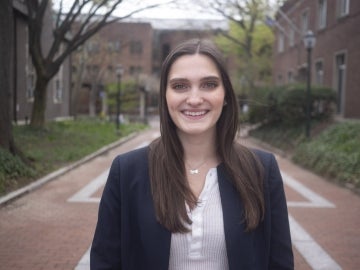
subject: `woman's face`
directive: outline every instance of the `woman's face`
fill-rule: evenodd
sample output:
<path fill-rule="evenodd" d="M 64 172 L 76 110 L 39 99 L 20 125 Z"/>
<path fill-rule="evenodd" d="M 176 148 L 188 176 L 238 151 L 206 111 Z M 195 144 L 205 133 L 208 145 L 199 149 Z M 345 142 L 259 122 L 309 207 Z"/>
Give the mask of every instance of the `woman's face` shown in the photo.
<path fill-rule="evenodd" d="M 177 127 L 179 133 L 183 135 L 202 135 L 206 134 L 215 135 L 216 131 L 216 124 L 221 114 L 224 103 L 225 92 L 220 73 L 212 59 L 207 56 L 199 54 L 193 55 L 185 55 L 178 58 L 172 65 L 169 71 L 166 90 L 166 100 L 170 116 Z"/>

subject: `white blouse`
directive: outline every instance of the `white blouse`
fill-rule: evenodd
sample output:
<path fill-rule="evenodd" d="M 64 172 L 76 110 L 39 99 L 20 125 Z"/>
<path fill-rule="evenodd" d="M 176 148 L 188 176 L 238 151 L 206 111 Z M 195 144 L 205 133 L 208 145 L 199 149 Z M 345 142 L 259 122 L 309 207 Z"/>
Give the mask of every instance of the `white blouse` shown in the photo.
<path fill-rule="evenodd" d="M 186 204 L 189 217 L 193 222 L 189 226 L 190 232 L 185 234 L 181 233 L 173 233 L 171 237 L 171 243 L 169 265 L 169 270 L 228 270 L 228 264 L 224 231 L 222 207 L 218 183 L 217 168 L 211 168 L 207 174 L 204 187 L 199 197 L 199 202 L 196 208 L 191 211 Z"/>

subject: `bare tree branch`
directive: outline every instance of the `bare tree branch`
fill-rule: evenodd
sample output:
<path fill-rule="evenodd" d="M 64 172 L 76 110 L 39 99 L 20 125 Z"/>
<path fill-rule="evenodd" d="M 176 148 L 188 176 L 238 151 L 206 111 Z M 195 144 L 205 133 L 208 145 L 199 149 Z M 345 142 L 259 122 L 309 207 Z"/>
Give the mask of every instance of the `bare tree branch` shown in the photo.
<path fill-rule="evenodd" d="M 43 21 L 45 17 L 50 11 L 49 0 L 28 0 L 25 1 L 28 12 L 29 46 L 31 56 L 36 72 L 36 88 L 34 94 L 34 100 L 31 121 L 31 126 L 42 126 L 44 122 L 44 112 L 46 105 L 46 91 L 47 85 L 52 77 L 56 75 L 61 65 L 70 54 L 105 26 L 109 24 L 131 16 L 143 10 L 159 6 L 159 4 L 149 5 L 136 9 L 121 17 L 112 17 L 113 11 L 124 1 L 120 0 L 74 0 L 68 11 L 64 13 L 64 6 L 61 0 L 58 11 L 55 18 L 53 33 L 53 40 L 49 41 L 49 48 L 47 51 L 43 50 L 42 45 Z"/>

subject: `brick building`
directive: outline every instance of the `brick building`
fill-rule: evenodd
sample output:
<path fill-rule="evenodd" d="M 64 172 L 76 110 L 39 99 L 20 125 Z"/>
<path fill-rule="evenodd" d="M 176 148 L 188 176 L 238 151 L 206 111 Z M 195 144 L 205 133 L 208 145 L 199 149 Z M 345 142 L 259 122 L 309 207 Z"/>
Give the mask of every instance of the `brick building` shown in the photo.
<path fill-rule="evenodd" d="M 312 84 L 330 86 L 337 94 L 337 112 L 340 117 L 349 118 L 360 118 L 360 22 L 360 1 L 356 0 L 287 0 L 276 15 L 276 42 L 274 48 L 274 59 L 273 74 L 275 83 L 279 85 L 296 82 L 306 82 L 307 52 L 303 43 L 303 37 L 308 30 L 312 30 L 316 38 L 316 44 L 312 51 L 312 63 L 311 70 Z"/>
<path fill-rule="evenodd" d="M 144 74 L 150 76 L 152 72 L 152 48 L 153 29 L 149 23 L 116 22 L 106 26 L 85 43 L 83 47 L 73 54 L 73 82 L 74 92 L 78 95 L 73 97 L 74 107 L 76 110 L 75 114 L 87 114 L 94 116 L 102 112 L 107 114 L 106 87 L 117 82 L 117 70 L 121 66 L 122 70 L 121 81 L 130 81 L 128 80 L 139 81 Z"/>
<path fill-rule="evenodd" d="M 157 96 L 159 88 L 158 82 L 162 63 L 169 52 L 178 44 L 182 41 L 192 38 L 210 38 L 213 33 L 212 26 L 215 22 L 198 20 L 187 20 L 147 19 L 146 21 L 138 19 L 130 19 L 108 25 L 86 43 L 83 51 L 79 51 L 73 56 L 74 84 L 75 86 L 77 78 L 81 78 L 81 82 L 82 88 L 79 93 L 78 112 L 79 114 L 89 113 L 89 103 L 91 98 L 100 99 L 103 97 L 104 90 L 108 84 L 115 83 L 117 79 L 116 74 L 117 67 L 121 65 L 123 69 L 122 81 L 135 81 L 138 85 L 140 99 L 143 92 L 139 91 L 147 89 L 147 104 L 155 110 L 157 106 Z M 104 102 L 97 100 L 96 114 L 103 110 Z M 83 76 L 78 77 L 81 65 L 83 68 Z M 219 22 L 215 21 L 217 29 L 219 26 Z M 225 23 L 220 27 L 224 28 L 228 25 Z"/>
<path fill-rule="evenodd" d="M 196 38 L 207 38 L 211 39 L 214 35 L 214 29 L 227 29 L 227 23 L 225 20 L 221 21 L 217 20 L 178 20 L 160 19 L 151 21 L 154 31 L 153 44 L 154 42 L 153 61 L 153 73 L 159 76 L 161 69 L 161 65 L 163 61 L 168 54 L 175 46 L 184 41 L 189 39 Z"/>

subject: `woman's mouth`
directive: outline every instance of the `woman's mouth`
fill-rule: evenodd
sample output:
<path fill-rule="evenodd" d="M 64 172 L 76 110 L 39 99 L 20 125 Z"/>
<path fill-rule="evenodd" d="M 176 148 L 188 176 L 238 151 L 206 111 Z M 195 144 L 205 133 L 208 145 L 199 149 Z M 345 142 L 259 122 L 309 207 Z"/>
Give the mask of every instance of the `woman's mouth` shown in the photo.
<path fill-rule="evenodd" d="M 204 110 L 200 111 L 183 111 L 183 114 L 188 117 L 193 118 L 199 119 L 200 118 L 205 115 L 208 111 L 207 110 Z"/>

